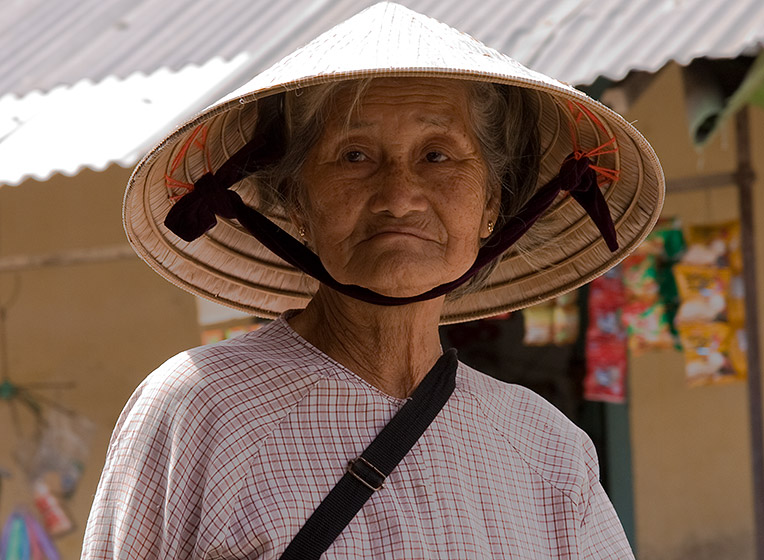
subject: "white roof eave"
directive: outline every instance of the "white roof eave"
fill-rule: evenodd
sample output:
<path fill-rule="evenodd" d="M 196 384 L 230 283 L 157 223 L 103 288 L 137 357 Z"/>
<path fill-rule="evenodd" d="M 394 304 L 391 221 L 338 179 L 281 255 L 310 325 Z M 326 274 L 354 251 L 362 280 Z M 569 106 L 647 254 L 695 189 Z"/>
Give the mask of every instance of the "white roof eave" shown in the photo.
<path fill-rule="evenodd" d="M 112 164 L 128 167 L 134 165 L 151 145 L 168 134 L 189 117 L 204 108 L 219 97 L 221 89 L 248 63 L 249 57 L 243 54 L 229 61 L 214 59 L 201 66 L 190 65 L 176 72 L 162 69 L 149 75 L 136 73 L 123 80 L 110 77 L 96 84 L 85 79 L 70 87 L 62 86 L 45 93 L 33 92 L 21 98 L 11 95 L 0 96 L 0 185 L 15 186 L 30 178 L 42 181 L 57 173 L 72 176 L 84 169 L 102 170 Z"/>

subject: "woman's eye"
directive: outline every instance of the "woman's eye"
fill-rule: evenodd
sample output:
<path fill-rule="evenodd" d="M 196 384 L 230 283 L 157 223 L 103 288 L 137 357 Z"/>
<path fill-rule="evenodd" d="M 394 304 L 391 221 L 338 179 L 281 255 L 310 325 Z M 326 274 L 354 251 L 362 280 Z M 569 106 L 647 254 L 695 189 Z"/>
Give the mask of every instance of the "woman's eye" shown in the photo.
<path fill-rule="evenodd" d="M 366 160 L 366 155 L 360 151 L 355 150 L 344 153 L 344 158 L 345 160 L 352 163 L 361 162 Z"/>
<path fill-rule="evenodd" d="M 446 155 L 441 152 L 437 151 L 431 151 L 426 154 L 425 158 L 427 162 L 434 163 L 442 163 L 448 159 Z"/>

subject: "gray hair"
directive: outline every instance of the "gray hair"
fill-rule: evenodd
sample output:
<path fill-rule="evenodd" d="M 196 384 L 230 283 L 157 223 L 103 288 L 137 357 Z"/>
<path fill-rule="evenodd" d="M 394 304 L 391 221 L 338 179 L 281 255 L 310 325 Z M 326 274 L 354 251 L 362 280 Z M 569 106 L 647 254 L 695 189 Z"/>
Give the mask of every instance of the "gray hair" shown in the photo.
<path fill-rule="evenodd" d="M 482 152 L 488 174 L 486 189 L 490 191 L 500 184 L 501 190 L 501 204 L 495 231 L 500 230 L 507 220 L 521 209 L 535 191 L 538 175 L 540 155 L 540 145 L 536 111 L 531 95 L 522 88 L 483 82 L 461 82 L 467 85 L 468 91 L 470 121 Z M 253 176 L 261 204 L 261 210 L 268 211 L 279 207 L 288 213 L 306 208 L 305 190 L 301 180 L 302 170 L 310 151 L 320 138 L 324 128 L 332 100 L 339 94 L 349 90 L 356 104 L 374 80 L 370 78 L 324 84 L 285 93 L 283 101 L 287 143 L 286 152 L 278 164 Z M 451 300 L 480 289 L 501 259 L 497 259 L 485 267 L 467 283 L 448 295 Z M 491 243 L 491 236 L 482 242 Z"/>

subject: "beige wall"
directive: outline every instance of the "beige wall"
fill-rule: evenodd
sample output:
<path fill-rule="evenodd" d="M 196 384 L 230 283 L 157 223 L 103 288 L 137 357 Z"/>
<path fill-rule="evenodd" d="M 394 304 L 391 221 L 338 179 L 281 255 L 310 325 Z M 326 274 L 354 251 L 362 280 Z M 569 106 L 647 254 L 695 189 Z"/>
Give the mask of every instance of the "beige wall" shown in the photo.
<path fill-rule="evenodd" d="M 684 383 L 682 355 L 674 351 L 663 351 L 632 359 L 630 371 L 630 408 L 636 528 L 640 560 L 687 559 L 753 559 L 753 511 L 746 385 L 742 383 L 720 386 L 689 388 Z M 702 153 L 692 148 L 686 128 L 679 69 L 673 64 L 662 71 L 628 116 L 653 144 L 662 162 L 668 179 L 710 173 L 733 171 L 735 166 L 735 136 L 731 122 Z M 698 192 L 668 194 L 663 216 L 679 216 L 685 226 L 733 219 L 738 216 L 736 188 L 732 186 Z M 756 237 L 758 282 L 764 282 L 764 169 L 759 162 L 764 154 L 764 111 L 753 107 L 750 111 L 753 137 L 754 165 L 760 177 L 754 188 L 754 217 L 759 230 Z M 759 294 L 760 317 L 764 320 L 764 298 Z"/>
<path fill-rule="evenodd" d="M 159 277 L 137 258 L 117 262 L 36 269 L 20 273 L 20 296 L 8 312 L 9 371 L 14 382 L 20 384 L 42 381 L 74 382 L 75 388 L 41 392 L 95 422 L 90 457 L 79 488 L 67 506 L 76 524 L 76 531 L 55 541 L 64 559 L 79 558 L 82 533 L 105 455 L 108 438 L 123 404 L 143 377 L 172 354 L 200 343 L 194 299 Z M 40 255 L 69 250 L 126 244 L 121 225 L 121 196 L 130 171 L 114 166 L 103 172 L 85 171 L 72 178 L 57 176 L 43 183 L 28 181 L 17 187 L 0 187 L 0 258 L 21 255 Z M 15 505 L 31 503 L 27 482 L 10 457 L 15 441 L 8 402 L 0 402 L 0 466 L 13 468 L 14 478 L 4 480 L 0 502 L 0 520 L 5 520 Z M 6 300 L 12 288 L 12 274 L 0 272 L 0 302 Z"/>

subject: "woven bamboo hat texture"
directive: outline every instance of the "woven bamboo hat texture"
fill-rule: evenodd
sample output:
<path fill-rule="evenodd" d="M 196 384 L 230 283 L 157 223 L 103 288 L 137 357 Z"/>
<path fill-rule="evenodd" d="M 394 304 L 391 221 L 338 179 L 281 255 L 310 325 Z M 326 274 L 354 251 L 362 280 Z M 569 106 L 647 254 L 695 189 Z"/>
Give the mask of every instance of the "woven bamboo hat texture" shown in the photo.
<path fill-rule="evenodd" d="M 527 88 L 535 101 L 542 150 L 539 187 L 555 177 L 567 156 L 578 146 L 589 149 L 604 145 L 610 148 L 592 152 L 597 168 L 610 170 L 611 180 L 601 186 L 617 233 L 619 248 L 612 252 L 589 217 L 570 196 L 560 195 L 533 228 L 541 228 L 547 240 L 522 254 L 510 248 L 480 291 L 446 302 L 441 323 L 461 322 L 522 308 L 565 293 L 599 276 L 627 256 L 647 235 L 660 215 L 665 189 L 662 171 L 654 151 L 640 133 L 616 113 L 572 87 L 527 68 L 473 38 L 435 20 L 393 3 L 379 3 L 338 25 L 290 55 L 178 128 L 145 156 L 131 175 L 124 199 L 123 216 L 127 238 L 139 256 L 163 277 L 191 293 L 260 317 L 273 318 L 288 309 L 305 307 L 319 283 L 267 250 L 234 220 L 218 218 L 218 224 L 198 239 L 187 243 L 171 232 L 163 223 L 172 205 L 206 172 L 216 170 L 251 139 L 261 100 L 278 93 L 328 82 L 371 77 L 434 77 L 491 82 Z M 232 187 L 248 206 L 257 207 L 257 193 L 242 182 Z M 267 217 L 294 236 L 298 233 L 282 211 L 271 212 Z"/>

